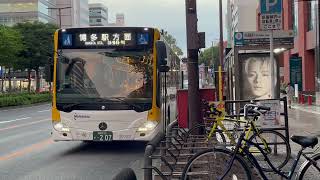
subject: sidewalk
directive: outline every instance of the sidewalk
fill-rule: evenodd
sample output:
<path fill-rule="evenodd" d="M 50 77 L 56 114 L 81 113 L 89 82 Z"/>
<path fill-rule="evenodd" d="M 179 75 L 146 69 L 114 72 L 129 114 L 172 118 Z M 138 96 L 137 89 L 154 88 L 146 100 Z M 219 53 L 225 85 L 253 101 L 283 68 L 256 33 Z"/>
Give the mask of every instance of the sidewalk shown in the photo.
<path fill-rule="evenodd" d="M 317 136 L 320 138 L 320 106 L 312 106 L 306 105 L 292 104 L 292 109 L 288 108 L 289 124 L 289 132 L 290 136 L 295 135 Z M 290 141 L 292 156 L 291 160 L 288 163 L 283 170 L 288 171 L 289 171 L 293 163 L 294 159 L 301 147 L 297 144 L 293 142 L 290 139 Z M 279 176 L 272 173 L 268 173 L 268 178 L 274 180 L 282 180 Z M 299 166 L 302 164 L 305 159 L 303 157 L 300 161 L 295 173 L 299 170 Z M 318 175 L 315 175 L 314 180 L 318 180 L 320 179 Z"/>
<path fill-rule="evenodd" d="M 294 103 L 293 105 L 292 103 L 292 109 L 296 109 L 302 111 L 311 113 L 316 114 L 320 114 L 320 106 L 316 105 L 309 105 L 305 104 L 301 105 L 303 104 Z"/>

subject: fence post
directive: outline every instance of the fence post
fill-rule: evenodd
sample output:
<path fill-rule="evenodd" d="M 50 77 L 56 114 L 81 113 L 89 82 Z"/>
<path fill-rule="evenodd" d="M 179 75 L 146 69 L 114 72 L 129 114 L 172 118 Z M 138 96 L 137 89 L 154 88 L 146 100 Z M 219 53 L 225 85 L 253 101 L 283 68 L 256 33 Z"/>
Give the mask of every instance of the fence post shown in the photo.
<path fill-rule="evenodd" d="M 290 137 L 289 133 L 289 129 L 288 116 L 287 100 L 287 97 L 285 97 L 283 98 L 284 102 L 284 107 L 285 121 L 285 132 L 287 141 L 290 142 L 289 135 Z"/>

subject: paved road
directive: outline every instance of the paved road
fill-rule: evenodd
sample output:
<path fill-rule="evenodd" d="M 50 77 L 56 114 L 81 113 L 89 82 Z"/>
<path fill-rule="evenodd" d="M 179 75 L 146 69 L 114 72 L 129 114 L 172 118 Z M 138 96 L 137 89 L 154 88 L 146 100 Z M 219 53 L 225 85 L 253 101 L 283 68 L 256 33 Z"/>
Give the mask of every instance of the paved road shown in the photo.
<path fill-rule="evenodd" d="M 93 179 L 97 180 L 104 179 L 108 180 L 122 168 L 127 167 L 133 168 L 137 174 L 139 179 L 142 179 L 142 174 L 143 158 L 145 143 L 132 143 L 128 142 L 124 143 L 94 143 L 70 142 L 53 142 L 50 137 L 51 128 L 50 113 L 50 104 L 44 104 L 35 106 L 16 109 L 0 110 L 0 180 L 46 180 L 89 180 Z"/>
<path fill-rule="evenodd" d="M 34 106 L 16 109 L 0 110 L 0 180 L 35 180 L 39 179 L 58 180 L 89 180 L 93 179 L 97 180 L 104 179 L 108 180 L 122 168 L 126 167 L 130 167 L 134 169 L 138 175 L 138 179 L 142 179 L 143 156 L 145 143 L 114 143 L 110 144 L 92 143 L 88 144 L 80 142 L 53 142 L 50 138 L 51 127 L 50 116 L 50 104 Z M 319 135 L 320 119 L 319 114 L 309 113 L 295 109 L 290 111 L 290 134 Z M 292 144 L 293 154 L 297 152 L 298 146 Z M 276 179 L 275 175 L 272 179 Z"/>

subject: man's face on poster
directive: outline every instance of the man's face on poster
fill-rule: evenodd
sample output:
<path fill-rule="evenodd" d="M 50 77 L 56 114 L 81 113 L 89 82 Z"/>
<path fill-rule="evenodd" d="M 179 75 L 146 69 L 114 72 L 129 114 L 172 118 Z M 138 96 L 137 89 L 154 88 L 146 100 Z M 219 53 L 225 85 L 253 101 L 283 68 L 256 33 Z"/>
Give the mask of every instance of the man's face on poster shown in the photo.
<path fill-rule="evenodd" d="M 269 59 L 265 58 L 256 58 L 252 57 L 254 58 L 248 58 L 245 63 L 245 77 L 247 78 L 249 89 L 250 90 L 252 95 L 256 96 L 257 98 L 262 97 L 267 97 L 270 93 L 271 92 L 270 85 L 271 81 L 270 68 L 270 64 Z"/>

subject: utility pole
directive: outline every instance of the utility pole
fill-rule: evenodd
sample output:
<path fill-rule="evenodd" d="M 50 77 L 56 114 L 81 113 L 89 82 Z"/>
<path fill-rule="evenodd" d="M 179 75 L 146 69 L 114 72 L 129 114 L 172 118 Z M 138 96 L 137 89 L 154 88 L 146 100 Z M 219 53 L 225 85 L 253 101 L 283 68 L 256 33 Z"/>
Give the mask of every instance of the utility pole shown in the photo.
<path fill-rule="evenodd" d="M 203 47 L 205 42 L 204 41 L 204 33 L 198 33 L 197 26 L 197 11 L 196 0 L 185 0 L 186 6 L 186 20 L 187 42 L 188 66 L 188 99 L 189 127 L 190 128 L 194 127 L 200 120 L 200 104 L 199 83 L 199 76 L 198 57 L 198 53 L 199 49 Z"/>
<path fill-rule="evenodd" d="M 219 14 L 220 38 L 219 53 L 220 57 L 219 70 L 219 82 L 218 88 L 219 101 L 222 102 L 223 100 L 223 72 L 222 74 L 223 69 L 224 53 L 223 48 L 224 50 L 223 35 L 223 25 L 222 4 L 222 0 L 219 0 Z"/>
<path fill-rule="evenodd" d="M 69 9 L 73 7 L 58 7 L 56 8 L 46 8 L 49 9 L 54 10 L 58 10 L 59 14 L 58 13 L 59 19 L 59 28 L 63 27 L 62 26 L 62 21 L 61 23 L 62 19 L 61 15 L 62 17 L 61 10 L 65 9 Z"/>

